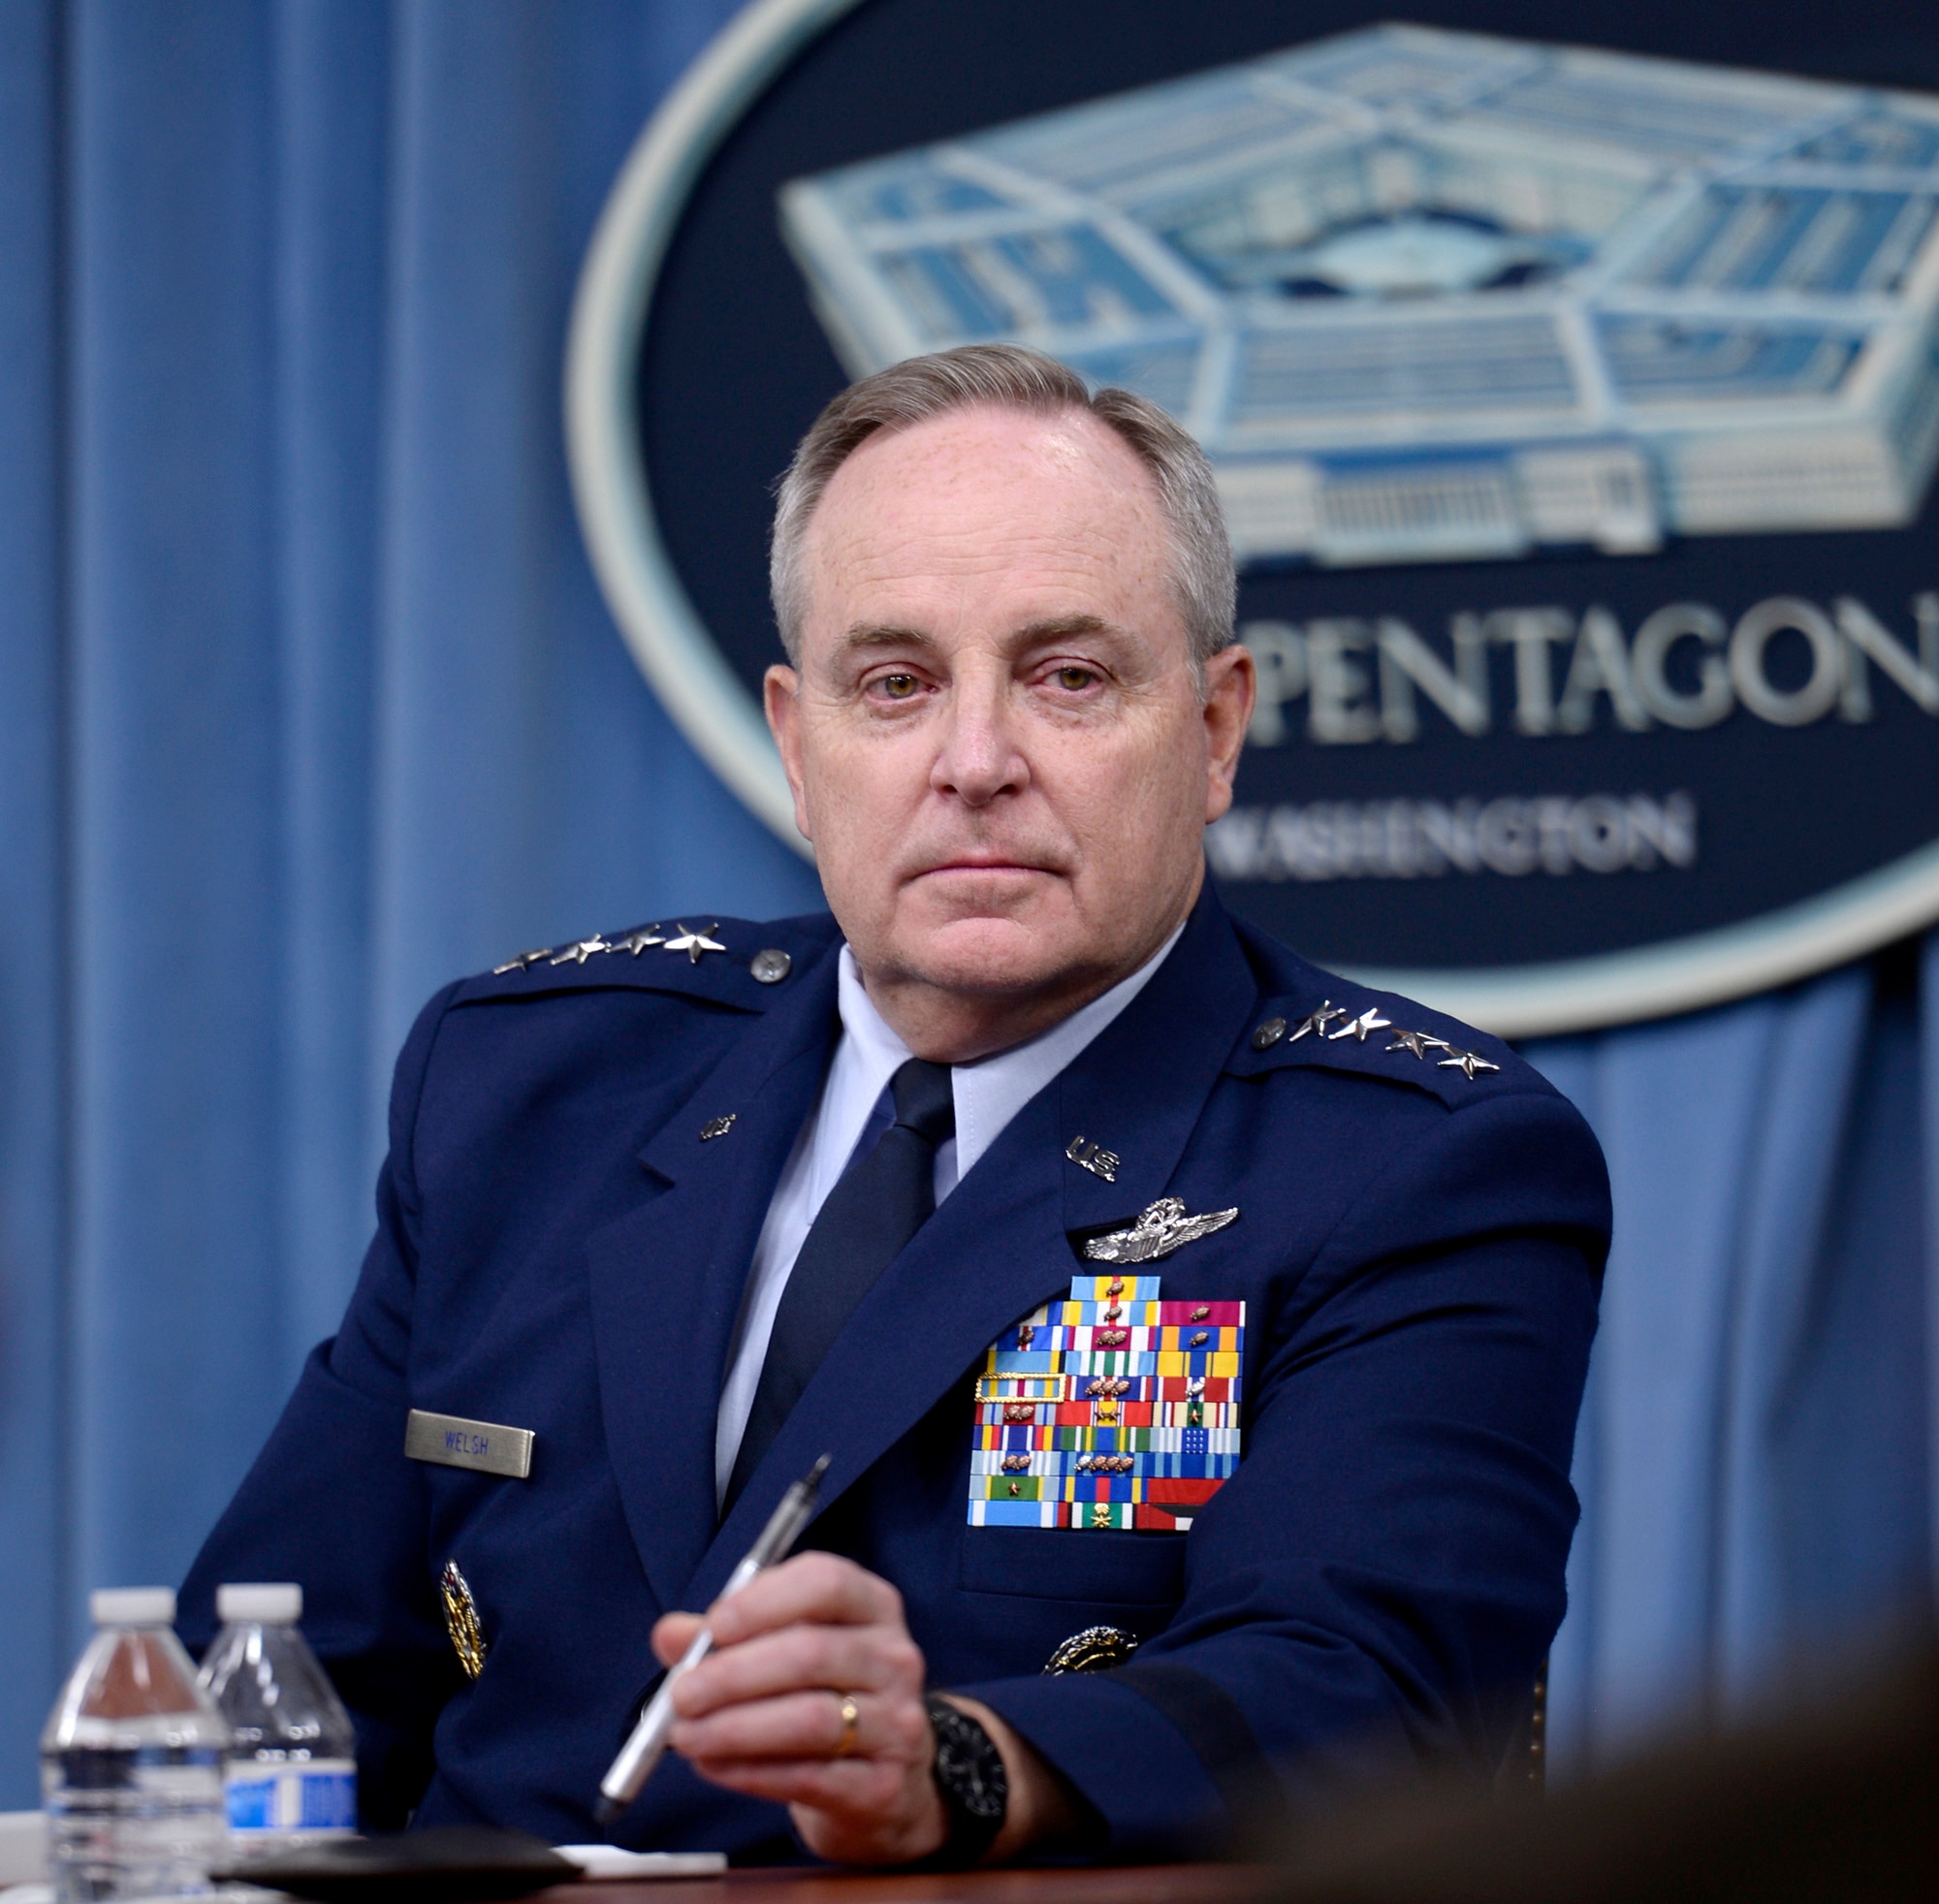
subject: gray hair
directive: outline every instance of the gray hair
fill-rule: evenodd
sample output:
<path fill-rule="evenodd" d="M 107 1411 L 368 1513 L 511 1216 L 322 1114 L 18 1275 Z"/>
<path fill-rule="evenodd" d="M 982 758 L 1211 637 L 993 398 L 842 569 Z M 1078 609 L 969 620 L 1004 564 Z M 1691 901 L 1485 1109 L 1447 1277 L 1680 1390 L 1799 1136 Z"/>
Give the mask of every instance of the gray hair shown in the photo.
<path fill-rule="evenodd" d="M 1186 626 L 1192 668 L 1202 682 L 1204 662 L 1234 641 L 1236 575 L 1212 468 L 1198 443 L 1161 408 L 1130 391 L 1106 386 L 1093 394 L 1079 374 L 1036 351 L 1010 344 L 975 344 L 904 361 L 853 384 L 831 400 L 803 438 L 779 487 L 771 545 L 771 592 L 781 639 L 791 661 L 798 661 L 804 609 L 803 547 L 810 520 L 837 470 L 868 438 L 880 430 L 898 430 L 962 408 L 987 404 L 1042 415 L 1085 411 L 1118 434 L 1152 475 L 1172 538 L 1171 586 Z"/>

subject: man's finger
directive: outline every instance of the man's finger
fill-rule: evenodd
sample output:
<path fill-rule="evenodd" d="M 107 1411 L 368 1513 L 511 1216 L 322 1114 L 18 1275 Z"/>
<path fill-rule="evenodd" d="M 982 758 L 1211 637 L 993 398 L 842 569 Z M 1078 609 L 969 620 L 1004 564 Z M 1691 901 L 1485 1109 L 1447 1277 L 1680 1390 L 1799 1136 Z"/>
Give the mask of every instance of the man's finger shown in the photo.
<path fill-rule="evenodd" d="M 744 1793 L 783 1803 L 799 1804 L 846 1820 L 873 1823 L 892 1811 L 900 1797 L 904 1774 L 899 1766 L 881 1761 L 848 1761 L 722 1760 L 695 1762 L 695 1769 L 711 1782 Z"/>
<path fill-rule="evenodd" d="M 670 1666 L 686 1651 L 702 1623 L 701 1616 L 688 1613 L 672 1613 L 662 1617 L 654 1626 L 651 1634 L 652 1650 L 662 1666 Z"/>
<path fill-rule="evenodd" d="M 913 1699 L 920 1691 L 923 1668 L 921 1652 L 898 1630 L 799 1624 L 718 1650 L 679 1683 L 674 1696 L 676 1710 L 683 1717 L 698 1717 L 728 1704 L 817 1688 L 835 1692 L 901 1692 Z"/>
<path fill-rule="evenodd" d="M 763 1573 L 731 1598 L 716 1602 L 707 1616 L 719 1644 L 734 1645 L 757 1634 L 804 1622 L 859 1625 L 902 1623 L 901 1596 L 886 1582 L 850 1561 L 823 1553 L 801 1554 Z"/>
<path fill-rule="evenodd" d="M 822 1688 L 726 1705 L 703 1717 L 678 1721 L 670 1739 L 675 1749 L 695 1761 L 725 1760 L 816 1760 L 830 1762 L 898 1750 L 907 1755 L 906 1728 L 897 1725 L 884 1701 L 872 1695 L 846 1695 L 856 1715 L 852 1730 L 845 1723 L 843 1696 Z"/>
<path fill-rule="evenodd" d="M 878 1758 L 905 1765 L 929 1764 L 935 1745 L 926 1713 L 919 1704 L 902 1698 L 813 1690 L 727 1706 L 701 1719 L 678 1721 L 671 1739 L 675 1748 L 697 1763 L 730 1760 L 758 1761 L 798 1760 L 833 1763 Z"/>

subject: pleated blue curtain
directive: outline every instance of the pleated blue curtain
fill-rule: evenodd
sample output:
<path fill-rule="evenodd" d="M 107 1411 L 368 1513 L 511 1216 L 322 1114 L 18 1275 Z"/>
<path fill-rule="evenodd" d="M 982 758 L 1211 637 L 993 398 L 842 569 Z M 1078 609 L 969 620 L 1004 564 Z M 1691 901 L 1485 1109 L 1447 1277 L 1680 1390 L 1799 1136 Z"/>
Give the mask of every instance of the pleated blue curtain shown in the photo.
<path fill-rule="evenodd" d="M 814 876 L 719 788 L 662 714 L 617 638 L 582 556 L 564 479 L 557 393 L 574 272 L 614 173 L 664 87 L 732 10 L 727 0 L 6 0 L 0 33 L 0 1806 L 32 1802 L 35 1733 L 79 1636 L 87 1587 L 177 1577 L 274 1416 L 307 1345 L 334 1327 L 363 1253 L 390 1062 L 418 1004 L 445 978 L 536 942 L 696 905 L 759 916 L 818 904 Z"/>
<path fill-rule="evenodd" d="M 1609 1161 L 1618 1221 L 1575 1457 L 1583 1513 L 1569 1567 L 1571 1607 L 1551 1659 L 1551 1748 L 1563 1775 L 1618 1759 L 1666 1727 L 1707 1727 L 1743 1719 L 1784 1698 L 1787 1688 L 1929 1617 L 1934 1583 L 1933 1342 L 1935 1237 L 1925 1186 L 1933 1183 L 1939 939 L 1779 994 L 1675 1022 L 1538 1046 L 1529 1055 L 1591 1118 Z"/>
<path fill-rule="evenodd" d="M 66 760 L 62 716 L 65 672 L 57 635 L 63 602 L 55 453 L 59 412 L 54 208 L 57 177 L 52 22 L 42 8 L 0 8 L 0 932 L 8 949 L 0 961 L 0 1806 L 30 1803 L 34 1700 L 50 1685 L 64 1645 L 62 1574 L 65 1322 L 67 1072 L 63 1007 L 68 988 L 59 925 L 66 878 L 57 797 Z"/>
<path fill-rule="evenodd" d="M 814 879 L 702 769 L 640 681 L 596 595 L 569 510 L 557 417 L 565 314 L 578 263 L 613 173 L 658 95 L 732 7 L 711 0 L 7 0 L 0 38 L 0 1808 L 34 1801 L 33 1741 L 95 1585 L 176 1578 L 268 1429 L 306 1347 L 333 1327 L 363 1253 L 390 1060 L 417 1005 L 438 983 L 527 944 L 694 906 L 759 916 L 817 904 Z M 1868 966 L 1689 1021 L 1542 1046 L 1536 1057 L 1597 1123 L 1615 1171 L 1619 1232 L 1577 1465 L 1586 1511 L 1555 1668 L 1558 1757 L 1586 1765 L 1672 1714 L 1726 1717 L 1796 1650 L 1931 1593 L 1930 1263 L 1939 1257 L 1923 1185 L 1939 1181 L 1939 961 Z"/>

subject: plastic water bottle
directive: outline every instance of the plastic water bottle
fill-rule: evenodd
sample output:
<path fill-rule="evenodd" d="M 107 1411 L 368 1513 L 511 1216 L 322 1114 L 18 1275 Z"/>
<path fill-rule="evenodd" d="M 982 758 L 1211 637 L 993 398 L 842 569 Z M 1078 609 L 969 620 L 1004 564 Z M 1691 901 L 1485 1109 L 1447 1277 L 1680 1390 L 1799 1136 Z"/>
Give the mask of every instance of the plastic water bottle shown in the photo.
<path fill-rule="evenodd" d="M 229 1724 L 233 1737 L 225 1779 L 227 1816 L 237 1859 L 352 1834 L 356 1826 L 355 1735 L 351 1720 L 297 1625 L 302 1613 L 302 1588 L 295 1584 L 222 1584 L 217 1593 L 217 1615 L 224 1623 L 203 1663 L 201 1682 Z"/>
<path fill-rule="evenodd" d="M 169 1587 L 96 1591 L 89 1605 L 97 1630 L 54 1705 L 41 1741 L 43 1795 L 48 1822 L 49 1876 L 59 1904 L 113 1898 L 175 1895 L 208 1890 L 208 1872 L 227 1858 L 222 1775 L 230 1729 L 197 1681 L 195 1667 L 172 1630 L 175 1597 Z"/>

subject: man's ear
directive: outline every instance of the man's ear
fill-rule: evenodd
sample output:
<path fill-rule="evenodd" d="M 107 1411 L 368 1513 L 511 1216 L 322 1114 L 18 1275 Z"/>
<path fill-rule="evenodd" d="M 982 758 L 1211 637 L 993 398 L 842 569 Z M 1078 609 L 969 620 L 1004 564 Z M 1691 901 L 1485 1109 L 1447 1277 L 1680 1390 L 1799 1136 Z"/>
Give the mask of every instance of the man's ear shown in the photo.
<path fill-rule="evenodd" d="M 1206 824 L 1221 818 L 1231 805 L 1236 769 L 1256 699 L 1256 671 L 1253 655 L 1242 643 L 1234 642 L 1205 662 L 1206 691 L 1202 713 L 1208 746 Z"/>
<path fill-rule="evenodd" d="M 779 750 L 793 797 L 795 823 L 803 838 L 812 840 L 806 800 L 801 729 L 800 676 L 792 666 L 771 665 L 764 678 L 764 712 Z"/>

